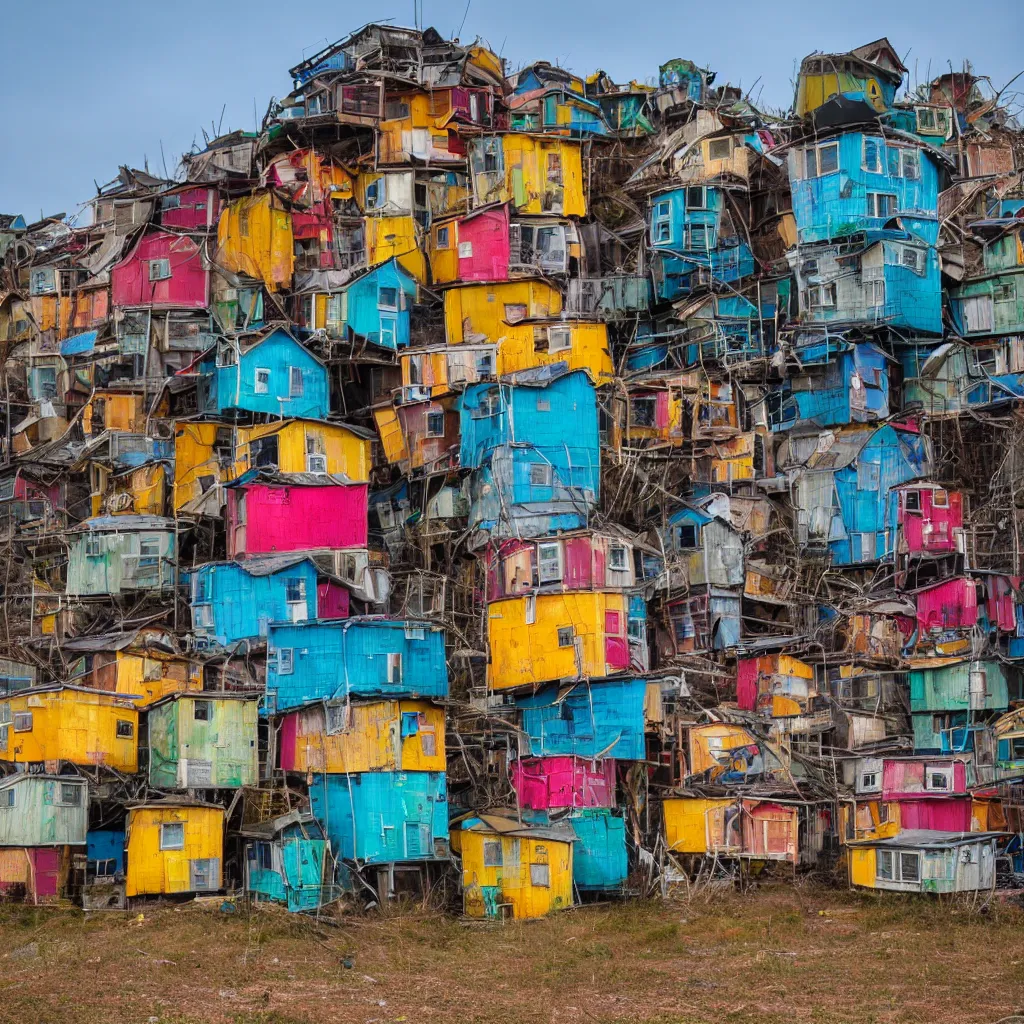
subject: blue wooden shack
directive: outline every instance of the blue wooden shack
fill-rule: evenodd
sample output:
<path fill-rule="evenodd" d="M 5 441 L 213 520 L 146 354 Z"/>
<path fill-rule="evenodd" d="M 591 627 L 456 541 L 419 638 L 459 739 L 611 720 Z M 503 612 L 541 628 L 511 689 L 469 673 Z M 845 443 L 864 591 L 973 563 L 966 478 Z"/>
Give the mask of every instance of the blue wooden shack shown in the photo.
<path fill-rule="evenodd" d="M 201 413 L 219 416 L 231 416 L 241 412 L 259 413 L 290 418 L 325 419 L 330 408 L 328 373 L 325 365 L 285 330 L 278 327 L 268 332 L 239 335 L 221 340 L 215 349 L 205 355 L 198 364 L 198 406 Z"/>
<path fill-rule="evenodd" d="M 201 566 L 190 573 L 193 632 L 197 639 L 209 645 L 227 646 L 245 639 L 254 640 L 267 637 L 270 622 L 302 623 L 317 618 L 317 589 L 318 571 L 311 559 L 301 554 L 251 557 L 242 562 L 216 562 Z"/>
<path fill-rule="evenodd" d="M 495 536 L 533 536 L 585 527 L 600 493 L 600 450 L 596 393 L 586 374 L 580 371 L 555 377 L 550 366 L 539 371 L 516 375 L 517 384 L 472 384 L 459 399 L 461 467 L 474 469 L 469 527 L 489 532 Z"/>
<path fill-rule="evenodd" d="M 325 330 L 330 337 L 359 343 L 364 342 L 393 351 L 408 346 L 410 341 L 410 310 L 417 297 L 417 281 L 393 258 L 367 270 L 326 296 L 322 323 L 320 312 L 306 327 Z M 313 295 L 313 307 L 317 308 L 317 299 L 325 297 Z"/>
<path fill-rule="evenodd" d="M 923 144 L 913 136 L 895 132 L 871 134 L 855 131 L 822 137 L 791 149 L 788 158 L 794 216 L 800 245 L 844 238 L 866 231 L 883 229 L 897 217 L 902 228 L 934 248 L 938 238 L 938 197 L 949 171 L 949 160 L 939 150 Z"/>
<path fill-rule="evenodd" d="M 521 756 L 545 756 L 574 755 L 587 758 L 608 757 L 624 760 L 642 760 L 645 756 L 645 718 L 644 711 L 647 683 L 642 679 L 585 681 L 564 687 L 552 686 L 531 695 L 516 698 L 515 705 L 519 712 L 524 736 Z"/>
<path fill-rule="evenodd" d="M 573 885 L 579 892 L 616 892 L 621 890 L 628 877 L 628 863 L 625 824 L 621 811 L 608 808 L 578 808 L 567 812 L 522 810 L 523 821 L 545 825 L 570 824 L 576 836 L 573 846 Z"/>
<path fill-rule="evenodd" d="M 876 428 L 857 427 L 839 431 L 805 435 L 788 435 L 781 446 L 777 464 L 781 470 L 796 470 L 792 491 L 797 512 L 797 542 L 802 551 L 824 554 L 829 553 L 834 565 L 852 565 L 868 563 L 892 556 L 895 542 L 895 495 L 889 492 L 897 485 L 929 475 L 931 460 L 929 441 L 919 433 L 887 424 Z"/>
<path fill-rule="evenodd" d="M 801 427 L 814 426 L 823 427 L 882 421 L 889 417 L 890 363 L 894 361 L 875 345 L 865 342 L 848 341 L 840 334 L 815 337 L 800 336 L 792 349 L 799 366 L 779 387 L 769 394 L 766 406 L 772 431 L 787 431 Z"/>
<path fill-rule="evenodd" d="M 939 256 L 936 248 L 921 236 L 898 227 L 868 228 L 837 242 L 802 246 L 795 264 L 801 323 L 807 324 L 886 326 L 923 334 L 942 335 L 942 294 Z"/>
<path fill-rule="evenodd" d="M 284 903 L 291 912 L 314 910 L 338 895 L 337 888 L 333 883 L 333 862 L 329 845 L 318 821 L 310 814 L 293 811 L 268 821 L 243 827 L 239 834 L 245 839 L 244 856 L 244 887 L 255 900 Z"/>
<path fill-rule="evenodd" d="M 659 299 L 670 301 L 690 293 L 698 281 L 706 281 L 709 277 L 714 284 L 735 282 L 753 273 L 755 268 L 753 254 L 748 244 L 733 228 L 732 218 L 726 215 L 723 189 L 706 185 L 691 185 L 659 193 L 651 199 L 649 230 L 656 295 Z"/>
<path fill-rule="evenodd" d="M 545 367 L 541 371 L 518 374 L 514 384 L 478 384 L 469 386 L 458 401 L 461 436 L 460 458 L 463 468 L 474 469 L 469 525 L 497 536 L 537 537 L 561 529 L 578 529 L 586 525 L 599 496 L 601 463 L 596 393 L 585 372 L 553 376 L 559 368 Z"/>
<path fill-rule="evenodd" d="M 448 809 L 445 774 L 438 772 L 367 772 L 347 774 L 326 774 L 316 777 L 310 789 L 311 809 L 324 828 L 335 856 L 361 865 L 448 859 Z"/>
<path fill-rule="evenodd" d="M 266 708 L 272 715 L 315 701 L 343 700 L 349 697 L 373 698 L 382 696 L 444 698 L 448 696 L 448 679 L 443 630 L 429 623 L 375 618 L 354 618 L 343 620 L 316 621 L 301 625 L 287 623 L 268 627 L 267 689 Z"/>

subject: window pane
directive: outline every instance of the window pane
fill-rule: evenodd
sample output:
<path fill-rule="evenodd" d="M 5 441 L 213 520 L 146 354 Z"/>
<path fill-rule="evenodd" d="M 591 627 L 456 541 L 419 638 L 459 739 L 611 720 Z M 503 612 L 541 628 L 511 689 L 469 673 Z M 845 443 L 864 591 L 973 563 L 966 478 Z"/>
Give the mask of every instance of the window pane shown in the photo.
<path fill-rule="evenodd" d="M 901 879 L 904 881 L 920 881 L 919 855 L 915 853 L 900 853 L 900 859 Z"/>

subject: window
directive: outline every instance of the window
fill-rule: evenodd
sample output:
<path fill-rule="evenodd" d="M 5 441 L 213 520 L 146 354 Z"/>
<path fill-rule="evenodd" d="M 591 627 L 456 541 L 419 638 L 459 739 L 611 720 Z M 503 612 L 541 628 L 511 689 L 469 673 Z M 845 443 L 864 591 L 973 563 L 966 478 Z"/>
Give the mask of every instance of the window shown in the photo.
<path fill-rule="evenodd" d="M 15 733 L 32 731 L 33 727 L 33 712 L 16 712 L 13 716 L 13 725 Z"/>
<path fill-rule="evenodd" d="M 689 210 L 702 210 L 707 209 L 707 189 L 703 186 L 690 186 L 686 188 L 686 208 Z"/>
<path fill-rule="evenodd" d="M 709 141 L 708 158 L 711 161 L 716 161 L 729 159 L 732 152 L 732 140 L 729 136 L 725 138 L 713 139 Z"/>
<path fill-rule="evenodd" d="M 1015 291 L 1012 283 L 995 283 L 993 286 L 993 299 L 995 303 L 1006 302 L 1015 302 Z"/>
<path fill-rule="evenodd" d="M 327 460 L 326 455 L 313 453 L 309 453 L 306 457 L 306 472 L 318 475 L 326 475 L 328 471 Z"/>
<path fill-rule="evenodd" d="M 501 844 L 500 840 L 485 840 L 483 844 L 484 867 L 500 867 L 503 865 Z"/>
<path fill-rule="evenodd" d="M 865 138 L 863 142 L 863 154 L 862 165 L 864 170 L 873 173 L 882 173 L 882 157 L 885 147 L 881 140 L 873 138 Z"/>
<path fill-rule="evenodd" d="M 385 120 L 403 120 L 409 117 L 409 104 L 403 100 L 388 100 L 385 104 Z"/>
<path fill-rule="evenodd" d="M 530 465 L 530 485 L 540 487 L 550 487 L 552 484 L 552 468 L 549 464 L 543 463 L 534 463 Z"/>
<path fill-rule="evenodd" d="M 807 292 L 809 308 L 834 308 L 836 305 L 836 284 L 831 284 L 819 285 L 810 287 Z"/>
<path fill-rule="evenodd" d="M 0 809 L 12 808 L 16 806 L 16 797 L 14 788 L 10 787 L 0 792 Z"/>
<path fill-rule="evenodd" d="M 218 346 L 216 357 L 216 367 L 228 367 L 237 365 L 237 352 L 233 345 L 229 342 L 225 342 Z"/>
<path fill-rule="evenodd" d="M 914 180 L 920 180 L 920 161 L 919 154 L 916 150 L 906 149 L 901 149 L 901 169 L 902 175 L 905 179 Z"/>
<path fill-rule="evenodd" d="M 647 428 L 656 426 L 657 399 L 653 397 L 638 397 L 631 400 L 631 419 L 634 426 Z"/>
<path fill-rule="evenodd" d="M 939 507 L 947 507 L 949 503 L 949 497 L 948 492 L 941 490 L 934 490 L 932 493 L 932 506 L 936 508 Z"/>
<path fill-rule="evenodd" d="M 682 523 L 677 526 L 677 535 L 678 545 L 680 549 L 690 549 L 697 548 L 699 543 L 699 533 L 698 526 L 694 523 Z"/>
<path fill-rule="evenodd" d="M 211 722 L 213 715 L 213 711 L 212 702 L 203 700 L 196 700 L 193 705 L 194 709 L 193 713 L 195 721 Z"/>
<path fill-rule="evenodd" d="M 301 397 L 304 393 L 304 379 L 301 367 L 293 366 L 289 368 L 289 393 L 290 397 Z"/>
<path fill-rule="evenodd" d="M 449 248 L 449 238 L 450 228 L 446 226 L 437 229 L 435 247 L 438 249 L 445 249 Z"/>
<path fill-rule="evenodd" d="M 901 250 L 901 264 L 919 274 L 924 272 L 924 253 L 920 250 L 914 247 L 904 246 Z"/>
<path fill-rule="evenodd" d="M 429 411 L 426 416 L 426 436 L 436 438 L 443 437 L 445 432 L 445 415 L 443 411 Z"/>
<path fill-rule="evenodd" d="M 902 881 L 920 881 L 920 858 L 918 854 L 914 853 L 901 852 L 899 856 L 900 876 Z"/>
<path fill-rule="evenodd" d="M 168 259 L 155 259 L 148 262 L 148 277 L 151 282 L 156 281 L 169 279 L 171 276 L 170 264 Z"/>
<path fill-rule="evenodd" d="M 574 627 L 570 626 L 559 627 L 557 631 L 558 647 L 571 647 L 574 643 Z"/>
<path fill-rule="evenodd" d="M 881 308 L 885 306 L 885 299 L 886 293 L 884 280 L 876 279 L 866 282 L 865 299 L 866 303 L 869 308 Z"/>
<path fill-rule="evenodd" d="M 398 289 L 395 287 L 380 287 L 378 290 L 378 308 L 383 310 L 394 311 L 398 311 Z"/>
<path fill-rule="evenodd" d="M 906 511 L 920 511 L 921 505 L 920 497 L 920 492 L 916 490 L 905 491 L 904 502 Z"/>
<path fill-rule="evenodd" d="M 529 594 L 525 596 L 524 619 L 525 624 L 530 625 L 535 624 L 536 620 L 536 594 Z"/>
<path fill-rule="evenodd" d="M 528 314 L 528 309 L 526 304 L 520 303 L 506 303 L 504 306 L 504 318 L 507 323 L 512 324 L 516 323 L 526 318 Z"/>
<path fill-rule="evenodd" d="M 925 134 L 931 134 L 937 131 L 938 125 L 937 111 L 933 109 L 919 107 L 916 108 L 917 128 L 918 133 Z"/>
<path fill-rule="evenodd" d="M 129 720 L 116 720 L 116 737 L 120 739 L 129 739 L 134 737 L 134 723 Z"/>
<path fill-rule="evenodd" d="M 608 569 L 611 571 L 628 571 L 628 553 L 627 548 L 623 545 L 614 544 L 610 546 L 608 550 Z"/>
<path fill-rule="evenodd" d="M 402 654 L 396 652 L 387 654 L 387 680 L 389 684 L 400 684 L 402 681 Z"/>
<path fill-rule="evenodd" d="M 184 822 L 166 822 L 161 824 L 160 829 L 160 843 L 159 847 L 161 851 L 184 850 Z"/>
<path fill-rule="evenodd" d="M 289 578 L 285 579 L 286 600 L 289 603 L 297 603 L 304 602 L 306 598 L 306 580 L 303 578 Z"/>
<path fill-rule="evenodd" d="M 255 377 L 254 390 L 255 394 L 268 394 L 271 376 L 271 372 L 269 368 L 255 368 Z"/>
<path fill-rule="evenodd" d="M 925 770 L 925 787 L 926 791 L 943 791 L 947 792 L 953 789 L 952 783 L 953 769 L 950 767 L 939 767 L 928 765 Z"/>
<path fill-rule="evenodd" d="M 570 350 L 572 337 L 570 328 L 561 326 L 557 327 L 552 326 L 548 328 L 548 345 L 547 349 L 548 353 Z"/>
<path fill-rule="evenodd" d="M 77 807 L 82 805 L 82 786 L 75 784 L 59 783 L 58 806 L 68 806 Z"/>
<path fill-rule="evenodd" d="M 867 192 L 866 196 L 867 204 L 867 215 L 871 217 L 888 219 L 895 215 L 897 204 L 896 194 L 878 193 Z"/>
<path fill-rule="evenodd" d="M 559 581 L 563 578 L 562 555 L 561 543 L 555 542 L 539 544 L 537 549 L 538 555 L 538 578 L 540 583 Z"/>
<path fill-rule="evenodd" d="M 669 242 L 671 238 L 671 227 L 670 220 L 671 204 L 667 199 L 655 204 L 652 222 L 652 242 L 656 244 Z"/>
<path fill-rule="evenodd" d="M 139 560 L 138 565 L 139 569 L 153 569 L 159 565 L 161 540 L 159 536 L 140 536 Z"/>
<path fill-rule="evenodd" d="M 838 170 L 839 166 L 838 152 L 839 148 L 838 143 L 831 143 L 820 147 L 818 150 L 818 169 L 819 175 L 823 175 L 833 173 Z"/>
<path fill-rule="evenodd" d="M 538 887 L 550 887 L 550 872 L 548 863 L 535 863 L 530 865 L 530 875 L 531 885 Z"/>
<path fill-rule="evenodd" d="M 876 850 L 876 878 L 882 880 L 893 880 L 893 855 L 892 851 L 886 850 Z"/>
<path fill-rule="evenodd" d="M 379 209 L 385 205 L 385 179 L 381 177 L 370 183 L 366 186 L 365 193 L 365 207 L 367 211 Z"/>
<path fill-rule="evenodd" d="M 85 537 L 84 546 L 86 556 L 91 557 L 102 557 L 103 553 L 101 539 L 100 535 L 93 533 L 87 533 Z"/>
<path fill-rule="evenodd" d="M 861 790 L 870 790 L 878 788 L 878 776 L 877 772 L 864 772 L 861 777 Z"/>

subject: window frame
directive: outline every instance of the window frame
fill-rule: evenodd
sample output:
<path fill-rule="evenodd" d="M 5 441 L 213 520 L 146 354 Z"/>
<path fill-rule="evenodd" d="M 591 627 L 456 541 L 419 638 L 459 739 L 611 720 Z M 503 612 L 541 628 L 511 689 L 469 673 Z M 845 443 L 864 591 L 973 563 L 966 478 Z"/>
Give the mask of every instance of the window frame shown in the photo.
<path fill-rule="evenodd" d="M 169 258 L 164 257 L 162 258 L 151 259 L 147 261 L 147 265 L 148 282 L 153 283 L 171 279 L 172 273 Z"/>
<path fill-rule="evenodd" d="M 254 394 L 259 395 L 269 395 L 272 375 L 272 369 L 265 367 L 255 367 L 254 372 Z"/>
<path fill-rule="evenodd" d="M 185 850 L 185 822 L 160 822 L 159 852 L 176 852 Z M 168 838 L 171 834 L 180 835 L 180 844 L 176 839 L 172 840 Z"/>
<path fill-rule="evenodd" d="M 567 626 L 558 626 L 556 634 L 559 648 L 562 649 L 575 646 L 575 628 L 572 624 Z"/>
<path fill-rule="evenodd" d="M 135 739 L 135 725 L 132 721 L 124 719 L 116 719 L 115 734 L 115 739 Z"/>
<path fill-rule="evenodd" d="M 540 584 L 546 583 L 561 582 L 564 578 L 564 556 L 562 544 L 558 541 L 546 541 L 537 543 L 537 566 L 538 580 Z M 549 558 L 545 563 L 544 552 L 550 553 L 552 550 L 555 554 L 553 565 L 555 574 L 552 575 L 552 563 Z"/>
<path fill-rule="evenodd" d="M 304 397 L 304 376 L 302 367 L 293 365 L 289 367 L 289 398 Z"/>

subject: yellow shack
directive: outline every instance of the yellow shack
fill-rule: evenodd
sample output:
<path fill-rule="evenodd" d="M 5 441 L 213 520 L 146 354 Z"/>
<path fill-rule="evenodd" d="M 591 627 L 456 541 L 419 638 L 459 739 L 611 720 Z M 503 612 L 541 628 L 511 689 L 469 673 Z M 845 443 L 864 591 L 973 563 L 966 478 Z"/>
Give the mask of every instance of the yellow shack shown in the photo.
<path fill-rule="evenodd" d="M 557 288 L 543 280 L 517 280 L 508 282 L 471 284 L 452 287 L 444 292 L 444 310 L 447 344 L 452 345 L 467 343 L 497 343 L 507 336 L 511 326 L 526 320 L 541 320 L 559 317 L 563 308 L 562 292 Z"/>
<path fill-rule="evenodd" d="M 216 263 L 222 269 L 261 281 L 272 291 L 290 285 L 295 263 L 295 247 L 291 215 L 286 211 L 274 192 L 267 191 L 253 197 L 240 199 L 223 207 L 218 225 L 218 243 Z"/>
<path fill-rule="evenodd" d="M 21 691 L 0 702 L 0 761 L 19 763 L 68 762 L 85 767 L 104 766 L 126 773 L 135 773 L 138 768 L 138 731 L 139 713 L 133 698 L 71 685 L 58 684 Z"/>
<path fill-rule="evenodd" d="M 630 659 L 627 631 L 628 596 L 621 591 L 575 592 L 530 595 L 492 602 L 487 606 L 490 659 L 487 669 L 488 687 L 496 690 L 582 676 L 599 678 L 629 669 Z"/>
<path fill-rule="evenodd" d="M 576 836 L 569 825 L 525 825 L 512 816 L 512 811 L 500 811 L 468 816 L 453 824 L 451 835 L 452 847 L 461 856 L 464 911 L 469 917 L 526 919 L 536 918 L 573 905 L 573 842 Z"/>
<path fill-rule="evenodd" d="M 365 704 L 315 705 L 284 715 L 278 726 L 281 770 L 300 772 L 357 773 L 375 771 L 444 772 L 446 767 L 444 709 L 426 701 L 390 700 Z"/>
<path fill-rule="evenodd" d="M 162 630 L 145 629 L 118 634 L 104 634 L 67 640 L 63 646 L 65 653 L 72 658 L 70 676 L 77 686 L 135 697 L 135 707 L 145 708 L 169 695 L 203 689 L 203 665 L 174 652 L 168 635 Z"/>
<path fill-rule="evenodd" d="M 275 468 L 282 473 L 313 473 L 346 478 L 348 482 L 367 483 L 371 466 L 371 440 L 376 433 L 357 427 L 314 420 L 293 419 L 236 428 L 215 423 L 180 421 L 175 425 L 175 465 L 174 510 L 219 516 L 222 500 L 218 486 L 235 480 L 250 469 L 260 467 Z"/>
<path fill-rule="evenodd" d="M 129 808 L 126 832 L 126 896 L 133 896 L 216 891 L 221 889 L 225 814 L 222 806 L 194 801 L 177 800 L 141 804 Z"/>

